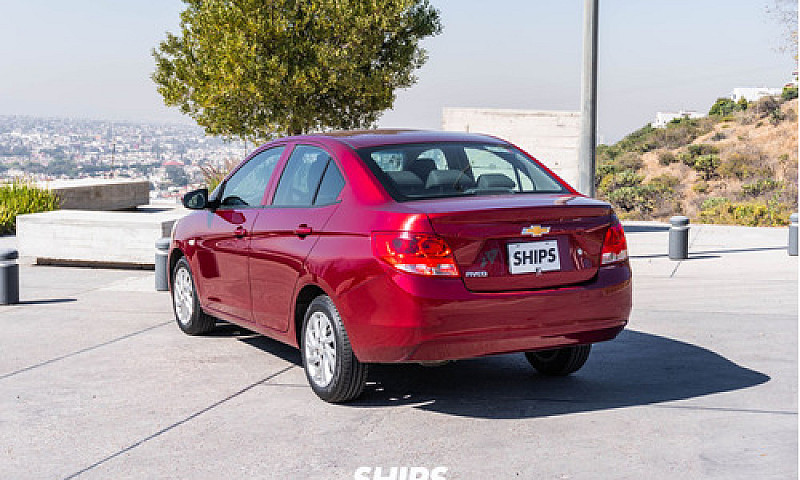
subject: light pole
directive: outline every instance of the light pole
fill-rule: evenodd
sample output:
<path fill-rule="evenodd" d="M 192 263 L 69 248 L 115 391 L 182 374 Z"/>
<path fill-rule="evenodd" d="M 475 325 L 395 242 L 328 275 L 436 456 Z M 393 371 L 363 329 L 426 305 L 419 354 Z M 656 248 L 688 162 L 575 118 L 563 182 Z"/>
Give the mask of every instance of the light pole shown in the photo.
<path fill-rule="evenodd" d="M 584 0 L 583 59 L 581 109 L 581 126 L 578 168 L 579 172 L 578 191 L 593 198 L 595 194 L 594 178 L 595 174 L 595 159 L 597 111 L 597 57 L 599 0 Z"/>

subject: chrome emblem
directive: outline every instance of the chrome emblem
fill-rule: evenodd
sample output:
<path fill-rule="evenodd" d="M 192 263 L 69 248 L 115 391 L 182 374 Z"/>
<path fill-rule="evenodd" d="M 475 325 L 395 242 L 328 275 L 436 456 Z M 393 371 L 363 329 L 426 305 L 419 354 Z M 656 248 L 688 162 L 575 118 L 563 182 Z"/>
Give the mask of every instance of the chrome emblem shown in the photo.
<path fill-rule="evenodd" d="M 522 229 L 522 235 L 530 235 L 533 237 L 539 237 L 550 232 L 550 227 L 544 227 L 540 225 L 532 225 L 529 227 Z"/>

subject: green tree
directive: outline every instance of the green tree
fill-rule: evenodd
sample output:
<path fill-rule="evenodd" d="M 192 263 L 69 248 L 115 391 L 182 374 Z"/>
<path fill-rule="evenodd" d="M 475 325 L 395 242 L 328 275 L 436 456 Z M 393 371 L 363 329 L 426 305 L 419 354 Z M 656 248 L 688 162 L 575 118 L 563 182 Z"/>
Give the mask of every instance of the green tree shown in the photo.
<path fill-rule="evenodd" d="M 417 81 L 413 72 L 426 62 L 426 53 L 419 45 L 420 40 L 441 31 L 439 12 L 426 0 L 304 0 L 183 0 L 187 7 L 181 14 L 181 33 L 169 34 L 153 52 L 157 67 L 152 77 L 167 105 L 178 107 L 204 127 L 208 133 L 260 141 L 281 134 L 297 134 L 324 128 L 359 128 L 372 125 L 383 111 L 393 105 L 396 89 L 409 87 Z"/>
<path fill-rule="evenodd" d="M 716 102 L 712 106 L 709 112 L 709 115 L 718 115 L 722 116 L 729 115 L 736 110 L 736 103 L 732 99 L 728 98 L 718 98 Z"/>

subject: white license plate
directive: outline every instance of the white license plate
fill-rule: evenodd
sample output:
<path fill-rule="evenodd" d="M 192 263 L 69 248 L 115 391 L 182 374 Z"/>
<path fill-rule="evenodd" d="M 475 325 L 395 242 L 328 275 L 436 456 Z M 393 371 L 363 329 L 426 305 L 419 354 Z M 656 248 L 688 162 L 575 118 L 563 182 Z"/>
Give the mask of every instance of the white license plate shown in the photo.
<path fill-rule="evenodd" d="M 561 270 L 557 240 L 548 241 L 517 243 L 511 243 L 507 245 L 508 249 L 509 268 L 510 274 L 520 274 Z"/>

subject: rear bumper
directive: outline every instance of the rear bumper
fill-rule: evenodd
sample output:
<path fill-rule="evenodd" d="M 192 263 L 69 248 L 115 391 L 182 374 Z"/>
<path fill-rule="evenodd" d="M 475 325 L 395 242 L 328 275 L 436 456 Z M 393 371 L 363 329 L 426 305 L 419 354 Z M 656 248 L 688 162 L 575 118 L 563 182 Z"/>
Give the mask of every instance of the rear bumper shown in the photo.
<path fill-rule="evenodd" d="M 512 352 L 538 350 L 611 340 L 626 326 L 632 305 L 632 287 L 630 266 L 626 263 L 602 268 L 591 282 L 575 286 L 535 291 L 491 293 L 477 293 L 468 291 L 460 279 L 432 279 L 387 271 L 386 275 L 377 276 L 338 298 L 338 304 L 356 356 L 363 362 L 404 362 L 449 360 Z"/>

